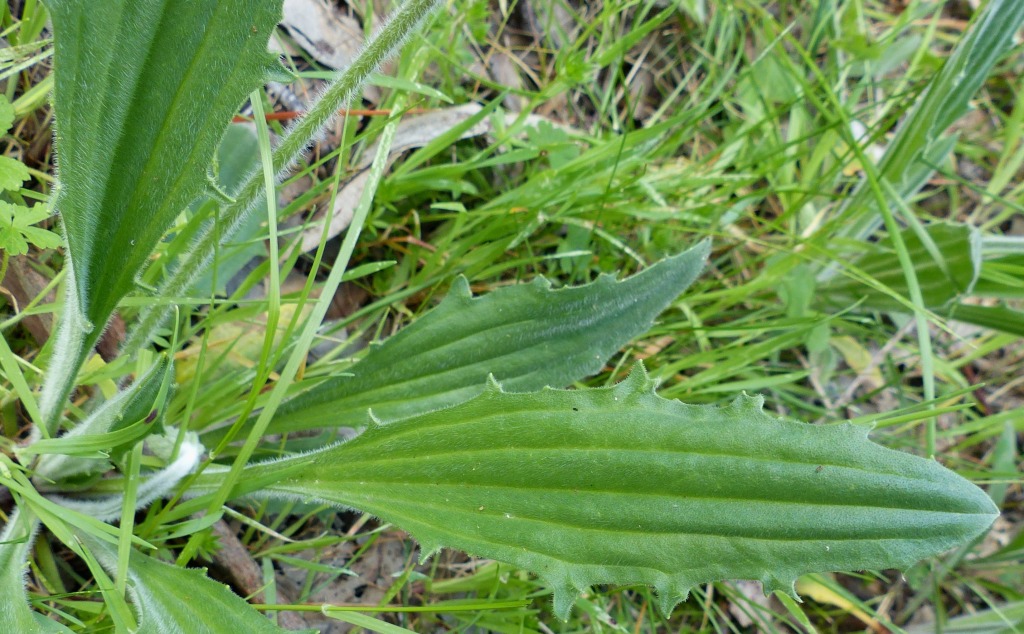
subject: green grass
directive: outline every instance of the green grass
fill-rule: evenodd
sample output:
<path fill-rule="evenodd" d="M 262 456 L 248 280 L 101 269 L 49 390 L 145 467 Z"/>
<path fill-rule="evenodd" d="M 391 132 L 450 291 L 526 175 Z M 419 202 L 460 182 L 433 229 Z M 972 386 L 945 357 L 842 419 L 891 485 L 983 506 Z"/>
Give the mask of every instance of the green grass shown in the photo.
<path fill-rule="evenodd" d="M 560 284 L 583 284 L 603 272 L 633 272 L 708 236 L 715 245 L 710 269 L 643 340 L 624 351 L 588 383 L 601 386 L 624 379 L 634 359 L 643 358 L 666 396 L 690 402 L 721 402 L 742 391 L 763 393 L 775 413 L 809 422 L 851 419 L 879 423 L 873 436 L 884 444 L 936 459 L 986 487 L 1003 505 L 1008 540 L 1020 530 L 1022 512 L 1020 432 L 1024 431 L 1024 348 L 1017 337 L 949 320 L 925 305 L 915 277 L 922 266 L 898 241 L 893 248 L 907 287 L 886 288 L 904 308 L 898 311 L 826 302 L 829 279 L 851 280 L 867 289 L 879 284 L 855 265 L 865 243 L 899 236 L 896 229 L 943 221 L 966 222 L 996 236 L 1021 232 L 1024 107 L 1019 104 L 1024 53 L 1019 47 L 998 62 L 989 78 L 966 74 L 982 85 L 966 117 L 957 117 L 950 155 L 937 152 L 932 176 L 920 191 L 900 190 L 907 154 L 947 128 L 940 116 L 910 117 L 926 86 L 964 33 L 967 14 L 915 1 L 897 15 L 889 2 L 868 0 L 744 1 L 706 3 L 609 0 L 603 3 L 533 2 L 530 18 L 513 2 L 456 1 L 395 65 L 391 75 L 432 90 L 383 89 L 382 109 L 437 108 L 473 101 L 496 113 L 515 99 L 524 116 L 501 117 L 492 134 L 461 140 L 449 134 L 407 154 L 384 173 L 345 245 L 320 245 L 351 254 L 351 268 L 389 260 L 395 264 L 340 286 L 359 302 L 319 332 L 294 319 L 312 309 L 329 276 L 328 256 L 297 253 L 287 226 L 258 226 L 253 243 L 270 237 L 269 262 L 256 269 L 232 297 L 191 298 L 166 334 L 183 386 L 172 397 L 170 411 L 199 429 L 278 401 L 290 387 L 289 371 L 313 378 L 342 372 L 351 364 L 346 346 L 389 335 L 436 303 L 459 273 L 479 292 L 543 275 Z M 894 630 L 968 615 L 1021 600 L 1024 547 L 1019 536 L 1008 548 L 994 538 L 909 570 L 819 578 L 834 593 L 808 595 L 803 603 L 763 602 L 733 583 L 709 584 L 666 619 L 647 588 L 599 588 L 580 600 L 568 624 L 553 618 L 546 589 L 526 573 L 449 553 L 417 567 L 413 544 L 403 543 L 397 567 L 382 573 L 381 618 L 412 631 L 529 632 L 845 631 L 864 630 L 866 617 Z M 266 603 L 304 603 L 397 535 L 360 518 L 299 504 L 268 503 L 240 509 L 247 520 L 233 524 L 262 572 Z M 3 14 L 12 54 L 3 86 L 19 118 L 2 147 L 35 170 L 25 198 L 49 194 L 49 113 L 37 87 L 46 87 L 48 52 L 37 3 L 26 2 L 23 21 Z M 303 213 L 325 206 L 356 158 L 389 133 L 386 119 L 349 120 L 340 134 L 351 146 L 311 155 L 308 194 L 267 214 L 302 224 Z M 10 433 L 9 416 L 33 417 L 31 388 L 40 382 L 31 360 L 40 354 L 8 297 L 5 301 L 0 412 Z M 104 620 L 90 612 L 100 591 L 45 543 L 30 577 L 40 604 L 75 616 L 81 632 Z M 214 547 L 207 526 L 184 517 L 172 501 L 155 505 L 136 518 L 136 533 L 183 562 Z M 129 368 L 147 368 L 150 354 L 90 366 L 82 384 L 104 390 Z M 285 600 L 274 580 L 274 565 L 304 571 L 298 595 Z M 508 56 L 519 82 L 506 85 L 485 72 L 495 56 Z M 874 165 L 903 121 L 905 153 Z M 28 257 L 51 276 L 61 262 L 55 251 L 35 251 Z M 301 351 L 322 341 L 334 349 L 306 365 Z M 184 218 L 180 237 L 161 246 L 169 256 L 188 242 Z M 154 301 L 140 294 L 122 308 L 126 317 Z M 274 454 L 282 447 L 252 444 L 242 451 Z M 1022 308 L 1005 284 L 997 300 Z M 342 566 L 330 553 L 344 544 L 351 551 Z M 551 125 L 531 125 L 527 112 L 550 118 Z M 1004 275 L 1020 283 L 1020 265 Z"/>

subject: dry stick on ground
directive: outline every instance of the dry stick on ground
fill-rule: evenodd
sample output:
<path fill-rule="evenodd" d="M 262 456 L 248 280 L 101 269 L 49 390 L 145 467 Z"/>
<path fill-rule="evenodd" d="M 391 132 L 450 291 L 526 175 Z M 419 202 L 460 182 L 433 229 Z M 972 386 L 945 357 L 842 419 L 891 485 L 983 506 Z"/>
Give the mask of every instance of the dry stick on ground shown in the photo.
<path fill-rule="evenodd" d="M 239 540 L 234 529 L 224 520 L 220 519 L 212 525 L 211 530 L 218 539 L 220 546 L 211 556 L 214 564 L 225 576 L 227 581 L 238 591 L 255 603 L 265 603 L 263 578 L 261 568 L 253 559 L 247 548 Z M 299 613 L 282 611 L 278 615 L 278 625 L 288 629 L 302 629 L 310 627 Z M 288 602 L 293 602 L 294 597 L 284 597 L 278 596 L 279 600 L 283 598 Z M 285 594 L 283 587 L 278 589 L 278 595 Z"/>
<path fill-rule="evenodd" d="M 338 111 L 340 116 L 365 117 L 390 116 L 394 113 L 392 109 L 343 109 Z M 271 112 L 264 114 L 265 121 L 289 121 L 300 118 L 306 113 L 303 111 L 298 111 L 285 110 L 285 111 Z M 432 109 L 420 108 L 413 108 L 402 111 L 406 114 L 419 114 L 430 112 Z M 231 120 L 235 123 L 241 123 L 253 121 L 252 117 L 237 115 Z"/>
<path fill-rule="evenodd" d="M 15 313 L 19 313 L 24 307 L 32 302 L 44 291 L 49 281 L 40 273 L 34 269 L 26 256 L 10 257 L 7 274 L 1 281 L 9 291 Z M 26 315 L 22 321 L 25 328 L 40 347 L 48 340 L 52 329 L 53 318 L 52 314 Z M 46 295 L 45 301 L 53 302 L 56 294 L 52 291 Z"/>

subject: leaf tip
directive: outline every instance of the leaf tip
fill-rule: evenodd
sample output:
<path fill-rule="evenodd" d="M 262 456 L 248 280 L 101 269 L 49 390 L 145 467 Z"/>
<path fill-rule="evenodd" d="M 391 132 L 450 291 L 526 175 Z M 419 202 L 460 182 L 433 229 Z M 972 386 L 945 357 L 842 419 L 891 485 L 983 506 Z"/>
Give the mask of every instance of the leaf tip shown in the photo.
<path fill-rule="evenodd" d="M 707 236 L 690 249 L 695 252 L 702 255 L 706 261 L 710 255 L 712 244 L 712 239 Z"/>
<path fill-rule="evenodd" d="M 447 296 L 454 299 L 460 300 L 464 302 L 473 299 L 472 293 L 468 279 L 463 275 L 458 275 L 454 280 Z"/>
<path fill-rule="evenodd" d="M 670 263 L 670 266 L 678 267 L 678 272 L 688 279 L 684 287 L 680 288 L 680 292 L 693 281 L 707 265 L 711 252 L 712 242 L 711 238 L 704 238 L 688 249 L 676 255 L 668 257 L 648 268 L 652 268 L 663 262 Z"/>
<path fill-rule="evenodd" d="M 420 552 L 418 560 L 419 565 L 423 565 L 436 555 L 440 553 L 442 546 L 438 543 L 427 540 L 420 539 Z"/>
<path fill-rule="evenodd" d="M 632 368 L 626 379 L 619 384 L 623 390 L 633 394 L 654 394 L 657 388 L 660 384 L 660 379 L 655 379 L 650 377 L 642 361 L 637 361 Z"/>
<path fill-rule="evenodd" d="M 784 578 L 779 576 L 767 575 L 760 579 L 766 597 L 774 593 L 778 592 L 786 595 L 798 602 L 802 602 L 796 590 L 796 577 Z"/>
<path fill-rule="evenodd" d="M 553 604 L 552 608 L 556 617 L 564 622 L 568 620 L 572 609 L 581 591 L 566 579 L 552 583 L 553 591 Z"/>
<path fill-rule="evenodd" d="M 484 393 L 487 394 L 500 394 L 504 393 L 501 384 L 496 378 L 493 373 L 489 373 L 486 382 Z"/>
<path fill-rule="evenodd" d="M 297 80 L 298 76 L 289 69 L 285 64 L 282 56 L 268 52 L 264 60 L 264 73 L 267 81 L 289 84 Z"/>
<path fill-rule="evenodd" d="M 759 414 L 763 413 L 764 398 L 761 394 L 749 395 L 745 391 L 732 401 L 731 406 L 737 413 L 744 414 Z"/>
<path fill-rule="evenodd" d="M 688 584 L 679 580 L 671 580 L 665 583 L 656 585 L 655 589 L 657 594 L 657 606 L 662 615 L 666 618 L 670 617 L 672 612 L 677 605 L 687 599 L 690 592 L 690 588 Z"/>

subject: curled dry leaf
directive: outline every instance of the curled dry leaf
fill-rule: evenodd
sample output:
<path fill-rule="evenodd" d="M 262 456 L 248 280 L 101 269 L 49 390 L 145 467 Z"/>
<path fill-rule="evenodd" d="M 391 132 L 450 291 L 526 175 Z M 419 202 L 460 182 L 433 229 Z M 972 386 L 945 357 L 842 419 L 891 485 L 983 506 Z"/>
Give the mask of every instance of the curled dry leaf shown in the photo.
<path fill-rule="evenodd" d="M 320 0 L 284 0 L 282 24 L 298 45 L 318 63 L 332 69 L 343 70 L 349 66 L 363 47 L 365 40 L 362 25 L 354 16 L 342 12 L 337 5 Z M 362 91 L 363 98 L 372 103 L 380 102 L 380 89 L 368 84 Z M 316 93 L 317 82 L 304 82 L 304 92 Z M 292 110 L 301 110 L 297 103 L 287 106 Z"/>
<path fill-rule="evenodd" d="M 342 69 L 347 67 L 359 52 L 364 40 L 361 26 L 355 18 L 341 13 L 336 6 L 330 6 L 321 0 L 284 0 L 282 24 L 301 47 L 318 62 L 333 69 Z"/>

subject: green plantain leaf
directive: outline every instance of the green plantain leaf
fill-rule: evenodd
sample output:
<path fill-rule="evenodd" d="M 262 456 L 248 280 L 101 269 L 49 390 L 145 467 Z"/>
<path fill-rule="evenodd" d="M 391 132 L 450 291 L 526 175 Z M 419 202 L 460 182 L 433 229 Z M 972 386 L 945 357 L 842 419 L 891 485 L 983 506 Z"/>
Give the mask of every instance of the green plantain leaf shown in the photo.
<path fill-rule="evenodd" d="M 912 260 L 926 308 L 937 309 L 972 291 L 981 271 L 981 239 L 977 229 L 963 224 L 935 223 L 924 229 L 930 245 L 911 229 L 902 231 L 902 239 Z M 821 297 L 832 303 L 847 304 L 862 301 L 862 307 L 874 310 L 910 312 L 910 308 L 889 293 L 866 285 L 862 281 L 846 278 L 835 278 L 820 287 Z M 867 251 L 853 262 L 854 266 L 890 289 L 897 295 L 906 298 L 910 295 L 905 276 L 900 266 L 897 255 L 886 242 L 866 245 Z"/>
<path fill-rule="evenodd" d="M 56 142 L 60 171 L 60 187 L 56 205 L 64 223 L 78 310 L 88 332 L 81 346 L 90 350 L 121 298 L 133 289 L 135 279 L 171 222 L 204 190 L 209 162 L 233 113 L 276 63 L 266 51 L 269 33 L 281 16 L 281 2 L 272 0 L 47 0 L 54 31 Z"/>
<path fill-rule="evenodd" d="M 998 253 L 994 256 L 984 259 L 980 276 L 974 288 L 974 294 L 980 297 L 994 297 L 1004 299 L 1024 299 L 1024 237 L 1012 236 L 1000 236 L 999 241 L 1013 241 L 1013 251 L 1005 254 Z"/>
<path fill-rule="evenodd" d="M 959 321 L 1008 333 L 1024 338 L 1024 312 L 1000 305 L 994 306 L 987 306 L 967 304 L 955 304 L 938 311 L 944 316 Z"/>
<path fill-rule="evenodd" d="M 25 510 L 17 509 L 9 518 L 0 535 L 0 622 L 7 632 L 34 632 L 40 634 L 59 634 L 72 632 L 71 630 L 33 610 L 29 606 L 25 591 L 25 574 L 28 566 L 27 559 L 38 524 Z"/>
<path fill-rule="evenodd" d="M 795 577 L 806 572 L 902 567 L 973 539 L 991 524 L 999 512 L 984 491 L 933 461 L 881 447 L 867 440 L 867 429 L 848 424 L 820 426 L 779 420 L 763 413 L 761 398 L 744 396 L 725 407 L 687 405 L 659 397 L 641 366 L 614 388 L 510 394 L 493 385 L 482 394 L 458 406 L 371 428 L 351 441 L 313 453 L 248 467 L 233 495 L 253 493 L 321 500 L 372 513 L 411 532 L 428 554 L 445 545 L 535 571 L 554 588 L 556 614 L 566 618 L 577 592 L 595 583 L 654 584 L 666 613 L 697 583 L 730 578 L 760 579 L 768 590 L 792 591 Z M 200 489 L 216 487 L 219 474 L 206 474 L 198 482 Z"/>
<path fill-rule="evenodd" d="M 527 284 L 503 288 L 473 299 L 466 279 L 459 277 L 450 294 L 439 306 L 374 349 L 350 370 L 354 376 L 336 376 L 282 404 L 267 433 L 275 433 L 327 426 L 358 426 L 370 423 L 369 409 L 380 420 L 391 420 L 453 405 L 482 392 L 490 372 L 510 391 L 531 391 L 547 386 L 563 386 L 598 372 L 613 353 L 650 328 L 655 318 L 690 285 L 704 267 L 711 245 L 706 241 L 676 256 L 666 259 L 619 283 L 606 274 L 589 285 L 553 290 L 543 277 Z"/>
<path fill-rule="evenodd" d="M 982 237 L 977 229 L 963 224 L 935 223 L 925 229 L 930 245 L 911 229 L 904 230 L 902 237 L 914 266 L 925 307 L 944 317 L 1024 337 L 1024 314 L 1009 307 L 976 305 L 959 301 L 969 296 L 1015 298 L 1021 295 L 1021 282 L 1017 274 L 1021 267 L 1022 257 L 1015 254 L 993 259 L 982 259 Z M 853 262 L 856 268 L 890 289 L 886 291 L 868 286 L 860 281 L 847 278 L 834 278 L 818 287 L 818 298 L 833 305 L 850 305 L 859 302 L 859 307 L 870 310 L 910 312 L 910 308 L 896 297 L 909 297 L 910 293 L 896 254 L 886 242 L 867 245 L 868 251 Z"/>
<path fill-rule="evenodd" d="M 167 564 L 133 550 L 128 567 L 129 593 L 139 624 L 138 634 L 221 634 L 225 632 L 244 632 L 248 634 L 280 634 L 285 632 L 235 594 L 226 586 L 210 579 L 201 570 L 191 570 Z M 103 567 L 113 572 L 117 564 L 117 552 L 114 546 L 86 536 L 83 541 Z"/>

